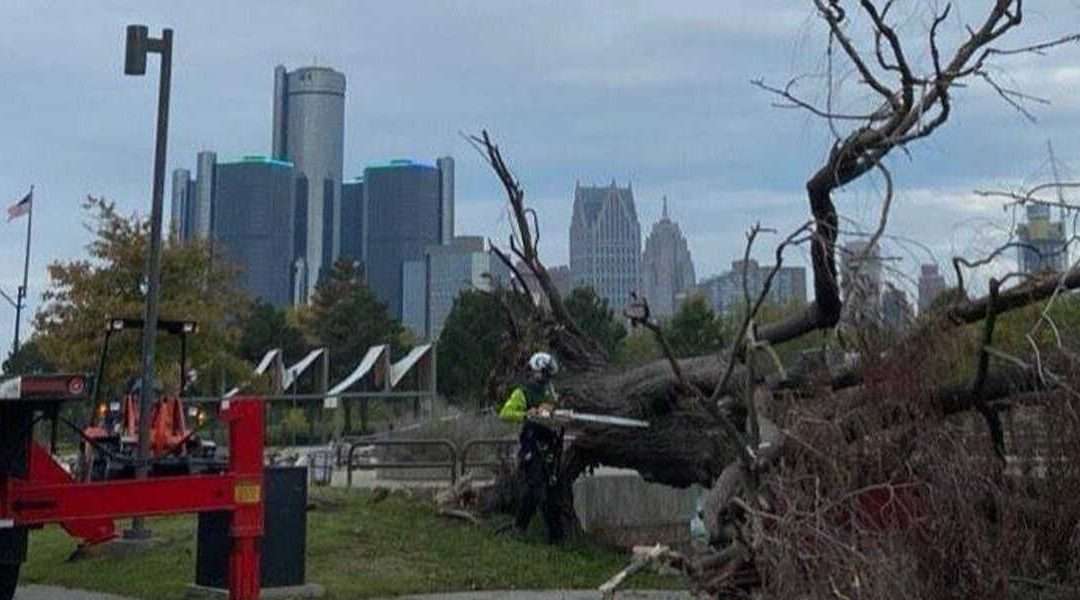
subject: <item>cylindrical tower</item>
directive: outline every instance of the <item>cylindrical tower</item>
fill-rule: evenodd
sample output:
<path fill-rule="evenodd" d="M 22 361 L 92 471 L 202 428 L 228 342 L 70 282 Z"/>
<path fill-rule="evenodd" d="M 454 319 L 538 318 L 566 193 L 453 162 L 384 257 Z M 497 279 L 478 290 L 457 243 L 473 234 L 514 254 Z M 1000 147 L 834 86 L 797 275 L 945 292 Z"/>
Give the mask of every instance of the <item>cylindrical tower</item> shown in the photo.
<path fill-rule="evenodd" d="M 275 71 L 273 154 L 275 158 L 292 162 L 297 176 L 307 178 L 307 220 L 306 251 L 301 255 L 306 264 L 308 299 L 312 293 L 322 270 L 329 269 L 340 253 L 341 184 L 343 164 L 345 75 L 328 67 L 304 67 L 288 73 L 279 66 Z"/>

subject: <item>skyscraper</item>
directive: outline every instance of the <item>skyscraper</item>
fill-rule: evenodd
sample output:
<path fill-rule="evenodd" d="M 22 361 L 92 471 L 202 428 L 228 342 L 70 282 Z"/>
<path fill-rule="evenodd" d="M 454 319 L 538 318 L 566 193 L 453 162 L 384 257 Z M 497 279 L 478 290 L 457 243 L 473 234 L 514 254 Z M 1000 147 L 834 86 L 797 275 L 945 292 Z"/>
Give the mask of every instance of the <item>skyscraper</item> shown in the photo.
<path fill-rule="evenodd" d="M 667 200 L 664 196 L 661 220 L 654 224 L 651 232 L 646 240 L 641 266 L 642 278 L 642 290 L 649 303 L 652 313 L 660 318 L 674 315 L 677 307 L 676 297 L 695 285 L 695 271 L 687 243 L 678 225 L 669 218 Z"/>
<path fill-rule="evenodd" d="M 1068 263 L 1065 228 L 1063 221 L 1051 221 L 1051 208 L 1044 204 L 1027 204 L 1026 210 L 1027 222 L 1018 225 L 1018 237 L 1023 244 L 1019 249 L 1020 268 L 1023 273 L 1030 274 L 1041 272 L 1062 272 Z"/>
<path fill-rule="evenodd" d="M 213 225 L 214 180 L 217 157 L 215 152 L 207 151 L 202 151 L 197 154 L 197 167 L 195 183 L 194 203 L 189 206 L 190 227 L 189 231 L 190 237 L 204 240 L 209 238 Z"/>
<path fill-rule="evenodd" d="M 455 236 L 454 225 L 454 194 L 455 184 L 454 161 L 451 156 L 437 158 L 436 165 L 440 174 L 440 213 L 442 217 L 440 244 L 450 244 Z"/>
<path fill-rule="evenodd" d="M 910 304 L 904 291 L 897 288 L 891 283 L 886 282 L 884 291 L 882 295 L 882 315 L 883 323 L 887 328 L 897 331 L 904 329 L 910 324 L 913 316 Z"/>
<path fill-rule="evenodd" d="M 342 186 L 342 198 L 340 230 L 341 257 L 362 262 L 363 246 L 363 228 L 365 214 L 364 191 L 364 182 L 362 176 L 349 181 L 344 182 Z"/>
<path fill-rule="evenodd" d="M 304 203 L 307 212 L 305 237 L 306 245 L 301 269 L 306 272 L 306 293 L 309 298 L 322 271 L 329 268 L 340 253 L 341 191 L 343 160 L 345 75 L 327 67 L 304 67 L 288 73 L 283 65 L 275 68 L 272 159 L 292 162 L 295 167 L 295 176 L 303 181 Z"/>
<path fill-rule="evenodd" d="M 629 301 L 631 293 L 640 290 L 641 231 L 630 186 L 620 189 L 613 180 L 610 186 L 593 187 L 576 184 L 572 221 L 570 229 L 570 265 L 575 287 L 590 286 L 602 298 L 606 299 L 617 312 Z"/>
<path fill-rule="evenodd" d="M 170 233 L 169 239 L 174 242 L 186 242 L 190 236 L 190 230 L 189 207 L 194 203 L 195 185 L 188 169 L 178 168 L 173 171 L 172 178 L 171 203 L 171 220 L 169 229 Z"/>
<path fill-rule="evenodd" d="M 847 243 L 843 248 L 841 264 L 841 285 L 844 302 L 850 306 L 850 313 L 856 321 L 869 319 L 876 322 L 880 314 L 883 265 L 878 245 L 870 247 L 868 241 L 856 240 Z"/>
<path fill-rule="evenodd" d="M 213 236 L 226 260 L 238 270 L 238 285 L 251 296 L 281 307 L 291 304 L 294 289 L 291 268 L 294 257 L 295 179 L 292 164 L 259 156 L 248 156 L 238 161 L 218 163 L 214 169 L 215 191 Z"/>
<path fill-rule="evenodd" d="M 920 276 L 918 280 L 918 307 L 920 313 L 927 311 L 933 302 L 946 288 L 945 278 L 939 272 L 938 264 L 923 264 L 920 268 Z"/>
<path fill-rule="evenodd" d="M 386 303 L 392 316 L 399 319 L 403 317 L 402 270 L 404 262 L 422 260 L 427 246 L 440 244 L 444 238 L 443 229 L 448 223 L 443 211 L 453 209 L 445 204 L 447 196 L 442 189 L 444 176 L 436 166 L 401 158 L 385 164 L 366 167 L 364 174 L 364 197 L 365 211 L 362 236 L 363 256 L 368 284 L 380 301 Z"/>

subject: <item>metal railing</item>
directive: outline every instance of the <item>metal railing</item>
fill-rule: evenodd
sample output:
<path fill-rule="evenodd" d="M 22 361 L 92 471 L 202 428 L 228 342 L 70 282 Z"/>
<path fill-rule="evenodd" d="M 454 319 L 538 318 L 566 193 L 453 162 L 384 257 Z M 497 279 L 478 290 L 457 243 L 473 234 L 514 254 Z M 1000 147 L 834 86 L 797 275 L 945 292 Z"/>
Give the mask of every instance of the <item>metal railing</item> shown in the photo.
<path fill-rule="evenodd" d="M 449 468 L 451 484 L 456 483 L 458 463 L 458 453 L 456 445 L 452 441 L 445 439 L 419 439 L 415 440 L 369 440 L 356 442 L 349 446 L 347 469 L 347 487 L 351 488 L 354 470 L 398 469 Z M 449 461 L 406 461 L 384 462 L 365 464 L 357 464 L 354 459 L 357 450 L 372 446 L 407 446 L 434 447 L 439 446 L 447 448 L 449 455 Z"/>
<path fill-rule="evenodd" d="M 504 462 L 500 460 L 476 461 L 469 461 L 470 451 L 474 448 L 482 446 L 486 446 L 498 448 L 505 448 L 516 447 L 519 443 L 517 438 L 481 438 L 468 441 L 462 448 L 460 454 L 461 459 L 460 472 L 463 477 L 471 467 L 500 467 Z"/>
<path fill-rule="evenodd" d="M 348 445 L 346 464 L 347 487 L 352 487 L 354 470 L 401 469 L 443 468 L 449 470 L 451 484 L 456 483 L 458 476 L 464 476 L 471 468 L 486 467 L 490 468 L 502 465 L 504 460 L 470 460 L 469 456 L 476 448 L 483 447 L 508 448 L 516 447 L 518 442 L 517 438 L 481 438 L 468 441 L 460 449 L 449 439 L 411 439 L 395 440 L 363 439 L 354 441 Z M 403 461 L 364 463 L 356 463 L 356 453 L 361 449 L 381 446 L 444 447 L 448 452 L 449 461 Z"/>

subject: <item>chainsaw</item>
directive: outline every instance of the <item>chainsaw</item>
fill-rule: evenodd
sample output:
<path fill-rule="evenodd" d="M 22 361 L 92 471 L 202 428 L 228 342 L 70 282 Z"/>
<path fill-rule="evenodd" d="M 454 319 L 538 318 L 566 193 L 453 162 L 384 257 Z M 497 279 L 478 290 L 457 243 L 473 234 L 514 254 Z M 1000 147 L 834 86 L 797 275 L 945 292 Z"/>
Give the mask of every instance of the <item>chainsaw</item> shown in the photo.
<path fill-rule="evenodd" d="M 601 424 L 622 427 L 648 428 L 650 426 L 648 421 L 617 416 L 587 413 L 583 413 L 568 409 L 555 409 L 542 411 L 527 418 L 543 423 L 565 424 L 572 423 Z"/>

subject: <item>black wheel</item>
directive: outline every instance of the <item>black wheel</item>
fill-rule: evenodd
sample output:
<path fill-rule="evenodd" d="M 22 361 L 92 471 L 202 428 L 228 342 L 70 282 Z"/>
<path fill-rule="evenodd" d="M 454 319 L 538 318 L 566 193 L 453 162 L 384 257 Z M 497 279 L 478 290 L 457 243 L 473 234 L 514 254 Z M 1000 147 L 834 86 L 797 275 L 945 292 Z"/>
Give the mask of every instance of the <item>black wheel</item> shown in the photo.
<path fill-rule="evenodd" d="M 0 564 L 0 600 L 13 600 L 18 581 L 21 564 Z"/>

